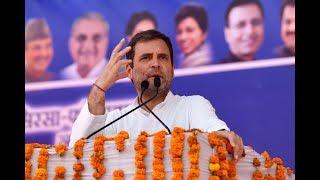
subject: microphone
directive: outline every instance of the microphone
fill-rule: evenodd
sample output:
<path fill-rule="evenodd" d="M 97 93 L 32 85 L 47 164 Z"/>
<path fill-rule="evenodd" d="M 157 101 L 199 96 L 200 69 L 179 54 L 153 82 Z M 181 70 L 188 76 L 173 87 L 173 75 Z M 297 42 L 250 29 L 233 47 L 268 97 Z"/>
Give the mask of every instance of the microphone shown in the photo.
<path fill-rule="evenodd" d="M 116 122 L 122 118 L 126 116 L 139 108 L 143 106 L 152 100 L 158 95 L 158 91 L 159 87 L 157 87 L 157 91 L 156 94 L 149 99 L 145 102 L 141 104 L 133 109 L 126 113 L 109 123 L 92 133 L 85 138 L 88 139 L 100 131 L 107 127 Z M 141 83 L 141 87 L 143 90 L 141 94 L 141 96 L 148 87 L 149 85 L 149 82 L 148 81 L 144 81 Z"/>
<path fill-rule="evenodd" d="M 141 83 L 141 87 L 143 90 L 140 97 L 140 100 L 142 104 L 144 104 L 146 105 L 144 105 L 149 112 L 166 128 L 169 133 L 170 135 L 171 133 L 171 132 L 169 128 L 165 125 L 155 113 L 144 103 L 143 102 L 142 98 L 144 90 L 143 87 L 147 89 L 149 85 L 149 82 L 145 80 Z M 161 81 L 159 77 L 160 76 L 156 76 L 154 79 L 154 85 L 157 89 L 157 91 L 156 96 L 158 93 L 158 89 L 161 85 Z"/>

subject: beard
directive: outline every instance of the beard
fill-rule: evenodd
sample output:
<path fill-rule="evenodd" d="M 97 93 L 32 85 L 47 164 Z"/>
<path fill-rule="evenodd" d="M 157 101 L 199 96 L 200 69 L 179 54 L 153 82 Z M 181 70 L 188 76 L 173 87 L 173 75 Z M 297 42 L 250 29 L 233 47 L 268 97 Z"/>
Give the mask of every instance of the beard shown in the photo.
<path fill-rule="evenodd" d="M 132 81 L 136 89 L 139 94 L 142 92 L 141 85 L 142 81 L 147 80 L 149 83 L 148 89 L 145 90 L 144 95 L 148 96 L 152 96 L 156 93 L 157 89 L 157 87 L 155 87 L 154 82 L 155 76 L 144 76 L 135 72 L 134 73 L 134 77 Z M 168 75 L 164 76 L 159 74 L 160 80 L 161 83 L 159 88 L 158 89 L 158 93 L 161 94 L 167 94 L 167 93 L 170 89 L 171 88 L 172 76 Z"/>

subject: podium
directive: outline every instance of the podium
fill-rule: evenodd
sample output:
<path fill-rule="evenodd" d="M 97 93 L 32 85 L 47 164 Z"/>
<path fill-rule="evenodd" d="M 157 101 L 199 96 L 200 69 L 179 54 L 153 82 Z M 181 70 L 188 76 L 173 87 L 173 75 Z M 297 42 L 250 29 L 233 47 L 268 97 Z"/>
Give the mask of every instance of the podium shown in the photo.
<path fill-rule="evenodd" d="M 93 159 L 92 156 L 95 152 L 102 152 L 103 159 L 101 163 L 106 170 L 99 179 L 172 179 L 175 175 L 176 179 L 214 179 L 213 176 L 218 176 L 217 171 L 223 169 L 223 164 L 212 163 L 213 159 L 212 156 L 217 155 L 217 147 L 213 146 L 208 138 L 208 133 L 196 131 L 191 132 L 184 132 L 179 134 L 180 138 L 173 133 L 172 135 L 163 135 L 162 139 L 157 136 L 149 136 L 144 139 L 140 136 L 135 138 L 124 139 L 122 151 L 117 150 L 116 144 L 113 138 L 104 138 L 103 148 L 98 151 L 99 147 L 95 143 L 95 139 L 87 140 L 84 144 L 82 150 L 83 154 L 81 158 L 77 158 L 74 154 L 74 147 L 67 147 L 63 155 L 58 155 L 54 147 L 48 147 L 40 148 L 35 146 L 32 152 L 26 160 L 26 176 L 33 179 L 37 174 L 41 174 L 39 169 L 42 169 L 47 179 L 53 179 L 57 176 L 56 167 L 64 168 L 63 175 L 64 179 L 73 179 L 75 173 L 74 166 L 77 162 L 83 164 L 84 169 L 79 172 L 81 179 L 94 179 L 93 174 L 98 170 L 92 166 Z M 232 179 L 246 180 L 253 179 L 253 173 L 258 172 L 264 176 L 270 175 L 275 178 L 278 172 L 286 179 L 295 179 L 295 175 L 282 166 L 281 167 L 283 172 L 279 172 L 279 167 L 275 162 L 271 167 L 265 168 L 266 159 L 261 155 L 248 146 L 245 146 L 245 156 L 235 163 L 236 175 Z M 41 150 L 47 153 L 47 162 L 39 159 Z M 178 162 L 182 163 L 181 171 L 177 173 L 177 166 L 173 169 L 173 164 Z M 226 161 L 232 162 L 232 155 L 228 153 L 226 157 Z M 44 162 L 46 167 L 44 168 L 39 168 L 39 161 Z M 253 164 L 254 159 L 260 162 L 259 167 Z M 156 147 L 155 143 L 160 143 L 163 142 L 163 147 Z M 143 176 L 137 176 L 137 171 L 143 174 Z M 139 165 L 139 159 L 143 161 Z M 156 168 L 157 163 L 161 165 Z M 193 140 L 193 145 L 189 143 Z M 115 177 L 120 174 L 121 177 Z M 138 142 L 139 137 L 141 141 Z M 179 156 L 179 149 L 181 152 Z"/>

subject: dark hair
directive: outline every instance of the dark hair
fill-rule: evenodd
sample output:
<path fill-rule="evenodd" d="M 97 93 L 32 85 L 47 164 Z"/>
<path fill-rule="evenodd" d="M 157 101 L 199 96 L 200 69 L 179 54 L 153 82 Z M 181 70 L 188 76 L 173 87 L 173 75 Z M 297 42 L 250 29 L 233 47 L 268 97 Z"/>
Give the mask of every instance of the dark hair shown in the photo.
<path fill-rule="evenodd" d="M 282 20 L 284 10 L 286 6 L 293 6 L 294 8 L 295 4 L 295 0 L 284 0 L 281 6 L 280 11 L 280 17 Z"/>
<path fill-rule="evenodd" d="M 206 11 L 203 6 L 199 5 L 201 4 L 190 3 L 185 5 L 184 5 L 180 8 L 175 17 L 175 22 L 176 26 L 183 20 L 189 17 L 194 18 L 195 20 L 198 24 L 203 32 L 207 32 L 208 28 L 208 17 Z"/>
<path fill-rule="evenodd" d="M 125 34 L 127 35 L 131 35 L 135 27 L 140 21 L 144 20 L 148 20 L 152 21 L 156 29 L 157 29 L 157 22 L 155 17 L 154 16 L 154 15 L 147 11 L 140 11 L 142 12 L 137 12 L 133 14 L 132 15 L 129 20 L 126 27 Z"/>
<path fill-rule="evenodd" d="M 262 5 L 260 1 L 258 0 L 233 0 L 228 6 L 226 11 L 224 19 L 225 21 L 225 27 L 229 27 L 229 15 L 232 9 L 236 7 L 250 4 L 254 4 L 257 5 L 261 12 L 263 18 L 264 16 L 264 10 Z"/>
<path fill-rule="evenodd" d="M 171 42 L 169 37 L 156 30 L 148 30 L 136 34 L 131 40 L 128 45 L 129 46 L 131 46 L 131 50 L 126 54 L 126 58 L 132 60 L 132 64 L 129 65 L 132 67 L 133 67 L 133 60 L 135 53 L 135 45 L 139 42 L 152 41 L 150 40 L 160 39 L 164 41 L 169 49 L 170 53 L 172 66 L 173 66 L 173 51 Z"/>

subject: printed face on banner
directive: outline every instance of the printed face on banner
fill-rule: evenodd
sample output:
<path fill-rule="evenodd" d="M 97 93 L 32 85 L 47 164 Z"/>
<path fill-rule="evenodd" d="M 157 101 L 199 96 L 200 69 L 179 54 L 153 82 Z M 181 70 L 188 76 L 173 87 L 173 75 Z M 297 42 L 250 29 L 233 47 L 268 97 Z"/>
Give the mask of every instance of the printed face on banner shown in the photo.
<path fill-rule="evenodd" d="M 188 17 L 184 19 L 177 25 L 176 34 L 176 40 L 181 51 L 186 55 L 193 53 L 205 40 L 207 37 L 207 33 L 202 31 L 199 25 L 195 19 L 191 17 Z"/>
<path fill-rule="evenodd" d="M 154 23 L 150 20 L 146 19 L 141 21 L 134 27 L 134 28 L 132 32 L 131 36 L 128 37 L 128 41 L 130 41 L 133 36 L 140 32 L 148 30 L 154 29 L 156 28 Z"/>
<path fill-rule="evenodd" d="M 71 36 L 69 42 L 69 48 L 71 55 L 73 59 L 77 65 L 77 69 L 80 75 L 87 75 L 95 65 L 99 63 L 105 56 L 107 51 L 108 43 L 107 31 L 105 25 L 101 21 L 97 20 L 87 20 L 85 19 L 78 22 L 74 28 Z"/>
<path fill-rule="evenodd" d="M 170 89 L 171 82 L 173 78 L 173 66 L 171 62 L 170 52 L 168 47 L 164 41 L 160 39 L 154 39 L 156 40 L 138 42 L 135 46 L 135 55 L 133 61 L 134 65 L 132 69 L 129 65 L 128 68 L 128 77 L 133 80 L 136 89 L 140 89 L 140 85 L 142 81 L 148 79 L 150 84 L 149 89 L 156 90 L 153 84 L 153 80 L 155 76 L 159 76 L 161 80 L 161 85 L 159 88 L 159 93 L 166 91 Z"/>
<path fill-rule="evenodd" d="M 286 47 L 290 49 L 295 49 L 295 6 L 287 6 L 284 8 L 283 15 L 281 22 L 281 37 Z"/>
<path fill-rule="evenodd" d="M 28 42 L 25 46 L 25 50 L 26 70 L 30 73 L 34 74 L 38 74 L 40 75 L 47 71 L 48 68 L 52 60 L 54 52 L 52 45 L 52 39 L 50 38 L 45 38 L 43 39 L 38 39 Z"/>
<path fill-rule="evenodd" d="M 228 20 L 229 20 L 229 27 L 225 27 L 225 35 L 226 40 L 229 45 L 230 51 L 234 54 L 240 57 L 245 56 L 251 56 L 253 57 L 260 47 L 263 41 L 264 37 L 264 25 L 262 13 L 259 8 L 256 4 L 248 4 L 233 8 L 230 12 Z"/>

